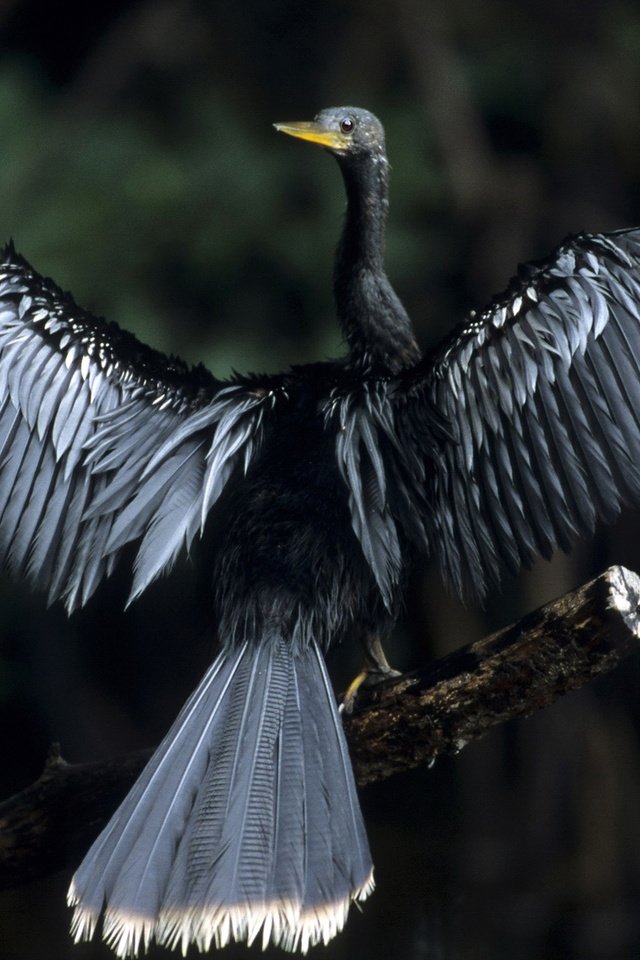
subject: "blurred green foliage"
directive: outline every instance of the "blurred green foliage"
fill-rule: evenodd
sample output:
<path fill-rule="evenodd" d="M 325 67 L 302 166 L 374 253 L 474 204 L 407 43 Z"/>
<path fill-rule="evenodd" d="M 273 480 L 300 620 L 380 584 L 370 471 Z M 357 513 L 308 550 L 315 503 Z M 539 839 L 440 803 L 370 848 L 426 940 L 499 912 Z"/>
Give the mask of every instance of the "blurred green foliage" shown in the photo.
<path fill-rule="evenodd" d="M 190 121 L 183 119 L 179 137 L 170 126 L 159 127 L 124 110 L 100 114 L 78 124 L 70 114 L 57 111 L 54 93 L 18 63 L 5 63 L 0 77 L 0 121 L 4 132 L 5 158 L 0 170 L 2 228 L 37 266 L 73 292 L 79 302 L 135 331 L 142 338 L 167 351 L 181 339 L 180 348 L 195 358 L 202 356 L 203 342 L 192 348 L 188 335 L 178 333 L 186 323 L 210 338 L 204 355 L 218 373 L 260 362 L 274 340 L 269 320 L 282 308 L 282 295 L 269 272 L 293 278 L 311 287 L 309 299 L 319 298 L 329 285 L 314 267 L 316 256 L 308 223 L 293 222 L 281 213 L 289 206 L 291 183 L 275 149 L 267 147 L 264 129 L 239 123 L 225 104 L 198 96 L 185 108 Z M 249 335 L 258 317 L 263 325 L 261 341 L 242 345 L 243 334 Z M 310 322 L 306 338 L 314 349 L 324 350 Z M 330 270 L 330 251 L 324 243 L 325 266 Z M 335 201 L 337 190 L 326 190 Z"/>

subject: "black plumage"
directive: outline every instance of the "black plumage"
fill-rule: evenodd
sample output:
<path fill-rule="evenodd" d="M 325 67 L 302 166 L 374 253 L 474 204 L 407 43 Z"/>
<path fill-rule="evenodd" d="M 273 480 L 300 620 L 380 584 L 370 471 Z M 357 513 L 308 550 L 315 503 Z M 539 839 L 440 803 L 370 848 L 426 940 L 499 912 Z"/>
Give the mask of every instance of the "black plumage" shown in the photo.
<path fill-rule="evenodd" d="M 213 510 L 216 522 L 213 598 L 220 652 L 134 788 L 87 855 L 70 888 L 76 938 L 90 937 L 103 914 L 103 934 L 120 956 L 135 954 L 153 939 L 182 948 L 256 939 L 298 950 L 331 938 L 343 925 L 351 900 L 365 898 L 373 888 L 372 867 L 342 729 L 322 657 L 331 645 L 353 636 L 363 640 L 382 673 L 388 669 L 376 646 L 394 624 L 409 557 L 419 549 L 434 558 L 453 589 L 481 599 L 502 575 L 592 532 L 597 519 L 613 520 L 623 503 L 640 504 L 640 230 L 570 238 L 545 262 L 523 267 L 507 291 L 481 313 L 474 314 L 429 356 L 422 358 L 406 313 L 385 275 L 383 263 L 388 171 L 382 126 L 369 112 L 350 107 L 325 110 L 311 123 L 279 125 L 281 131 L 324 145 L 340 163 L 347 191 L 347 212 L 334 278 L 336 308 L 349 350 L 342 360 L 297 367 L 277 376 L 237 377 L 224 382 L 149 349 L 118 328 L 90 316 L 8 247 L 0 267 L 0 553 L 13 572 L 73 610 L 87 601 L 130 541 L 138 542 L 131 597 L 139 595 L 201 531 Z"/>

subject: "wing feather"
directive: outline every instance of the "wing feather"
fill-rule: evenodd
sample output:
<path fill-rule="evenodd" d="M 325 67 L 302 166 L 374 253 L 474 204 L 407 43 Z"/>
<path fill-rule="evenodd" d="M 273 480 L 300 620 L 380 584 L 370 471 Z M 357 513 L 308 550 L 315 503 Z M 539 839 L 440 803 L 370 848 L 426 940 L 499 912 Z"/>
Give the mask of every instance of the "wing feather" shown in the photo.
<path fill-rule="evenodd" d="M 457 330 L 435 354 L 398 379 L 394 392 L 401 448 L 405 436 L 416 437 L 425 462 L 420 492 L 406 480 L 409 500 L 417 507 L 425 532 L 425 546 L 437 559 L 446 578 L 458 592 L 481 596 L 498 581 L 505 567 L 514 572 L 537 554 L 547 556 L 558 546 L 568 550 L 578 537 L 592 533 L 597 519 L 612 521 L 625 503 L 640 505 L 640 229 L 609 234 L 569 238 L 546 262 L 525 266 L 503 295 Z M 447 423 L 447 431 L 432 430 L 434 417 Z"/>
<path fill-rule="evenodd" d="M 0 261 L 0 555 L 14 572 L 47 592 L 50 602 L 61 597 L 70 611 L 87 600 L 101 581 L 112 570 L 124 546 L 132 540 L 141 540 L 134 566 L 134 595 L 139 594 L 161 571 L 169 569 L 182 547 L 190 545 L 235 469 L 246 470 L 260 444 L 267 418 L 284 394 L 281 377 L 220 383 L 202 368 L 190 368 L 139 343 L 134 337 L 82 310 L 50 281 L 42 279 L 9 245 Z"/>
<path fill-rule="evenodd" d="M 369 389 L 366 383 L 362 396 L 351 390 L 332 394 L 325 409 L 325 421 L 335 429 L 336 443 L 335 449 L 337 465 L 348 491 L 352 526 L 387 608 L 391 609 L 402 566 L 402 556 L 396 521 L 387 490 L 387 473 L 381 447 L 385 443 L 394 444 L 393 426 L 385 412 L 386 401 L 385 384 L 372 382 Z"/>

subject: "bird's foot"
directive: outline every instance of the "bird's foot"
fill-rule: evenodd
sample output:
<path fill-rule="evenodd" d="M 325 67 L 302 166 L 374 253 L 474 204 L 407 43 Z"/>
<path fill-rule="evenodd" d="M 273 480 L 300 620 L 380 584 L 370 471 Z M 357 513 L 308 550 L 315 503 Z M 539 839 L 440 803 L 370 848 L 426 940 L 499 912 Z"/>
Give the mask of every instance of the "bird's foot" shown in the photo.
<path fill-rule="evenodd" d="M 352 714 L 359 691 L 363 688 L 373 687 L 387 680 L 401 676 L 401 672 L 391 667 L 387 660 L 379 637 L 366 638 L 365 645 L 365 665 L 363 669 L 352 681 L 344 695 L 339 708 L 340 712 L 348 715 Z"/>

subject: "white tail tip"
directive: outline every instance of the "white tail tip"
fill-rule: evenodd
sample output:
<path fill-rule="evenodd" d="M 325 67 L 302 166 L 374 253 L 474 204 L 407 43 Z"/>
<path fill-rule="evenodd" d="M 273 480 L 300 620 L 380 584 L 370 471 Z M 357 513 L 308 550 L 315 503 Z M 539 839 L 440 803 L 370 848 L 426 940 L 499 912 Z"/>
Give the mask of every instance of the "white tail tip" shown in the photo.
<path fill-rule="evenodd" d="M 145 917 L 122 910 L 105 910 L 102 931 L 103 940 L 122 958 L 137 957 L 141 950 L 146 951 L 153 940 L 171 949 L 179 949 L 184 956 L 192 943 L 202 952 L 207 952 L 211 947 L 222 948 L 232 941 L 251 943 L 259 941 L 264 951 L 271 943 L 286 951 L 306 954 L 309 948 L 320 943 L 326 944 L 341 931 L 345 924 L 351 903 L 364 901 L 374 889 L 373 870 L 366 881 L 350 896 L 337 901 L 305 909 L 297 901 L 275 901 L 236 907 L 210 906 L 166 909 L 161 911 L 158 918 Z M 82 908 L 72 882 L 67 903 L 75 908 L 71 926 L 71 934 L 76 942 L 92 939 L 100 916 L 94 910 Z"/>

